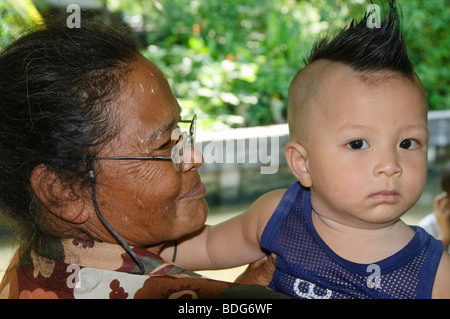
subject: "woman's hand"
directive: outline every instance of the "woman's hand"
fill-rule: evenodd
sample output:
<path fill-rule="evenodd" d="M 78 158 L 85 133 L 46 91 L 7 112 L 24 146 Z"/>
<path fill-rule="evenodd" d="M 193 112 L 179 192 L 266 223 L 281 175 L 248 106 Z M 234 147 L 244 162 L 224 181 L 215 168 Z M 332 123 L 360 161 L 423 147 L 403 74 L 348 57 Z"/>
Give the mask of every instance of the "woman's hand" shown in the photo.
<path fill-rule="evenodd" d="M 434 198 L 433 205 L 434 203 L 434 214 L 441 230 L 441 235 L 440 240 L 442 240 L 444 244 L 446 250 L 448 250 L 450 242 L 450 211 L 449 194 L 443 192 Z"/>
<path fill-rule="evenodd" d="M 271 254 L 260 259 L 255 262 L 251 263 L 247 268 L 241 275 L 236 278 L 235 282 L 241 284 L 256 284 L 264 286 L 268 286 L 272 279 L 275 268 L 276 254 Z"/>

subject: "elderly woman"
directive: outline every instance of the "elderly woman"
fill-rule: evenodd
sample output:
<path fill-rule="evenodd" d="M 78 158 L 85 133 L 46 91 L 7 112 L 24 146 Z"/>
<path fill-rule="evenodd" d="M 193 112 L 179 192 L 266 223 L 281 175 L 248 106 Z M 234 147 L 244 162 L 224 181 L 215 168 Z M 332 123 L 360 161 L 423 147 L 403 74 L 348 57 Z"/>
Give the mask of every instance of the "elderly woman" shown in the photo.
<path fill-rule="evenodd" d="M 203 157 L 191 147 L 196 119 L 185 121 L 180 118 L 180 108 L 164 76 L 156 66 L 142 56 L 133 40 L 118 31 L 106 27 L 84 25 L 80 30 L 48 26 L 24 36 L 0 54 L 0 211 L 16 229 L 20 226 L 22 237 L 26 239 L 14 257 L 0 286 L 0 298 L 206 298 L 247 296 L 276 297 L 268 289 L 254 285 L 246 285 L 210 280 L 176 266 L 158 256 L 162 246 L 199 229 L 204 223 L 209 210 L 204 198 L 205 190 L 198 173 Z M 179 122 L 187 122 L 188 131 L 180 131 Z"/>

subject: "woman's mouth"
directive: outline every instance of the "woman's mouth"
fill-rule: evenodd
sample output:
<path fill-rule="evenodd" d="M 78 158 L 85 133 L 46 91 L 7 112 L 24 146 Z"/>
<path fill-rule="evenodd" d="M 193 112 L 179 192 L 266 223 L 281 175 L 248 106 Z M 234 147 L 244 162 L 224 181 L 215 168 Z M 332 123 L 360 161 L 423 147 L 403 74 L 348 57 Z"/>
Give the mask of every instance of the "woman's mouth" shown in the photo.
<path fill-rule="evenodd" d="M 206 191 L 205 187 L 201 181 L 195 185 L 191 190 L 180 198 L 180 200 L 191 200 L 201 198 L 205 196 L 206 192 Z"/>

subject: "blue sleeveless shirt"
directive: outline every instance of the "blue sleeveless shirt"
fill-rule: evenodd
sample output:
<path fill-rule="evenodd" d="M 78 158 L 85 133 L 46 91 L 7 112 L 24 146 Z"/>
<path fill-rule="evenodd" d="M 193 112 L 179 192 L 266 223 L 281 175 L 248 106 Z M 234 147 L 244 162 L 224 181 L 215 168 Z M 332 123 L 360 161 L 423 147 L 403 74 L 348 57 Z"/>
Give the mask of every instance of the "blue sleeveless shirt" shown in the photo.
<path fill-rule="evenodd" d="M 360 264 L 351 262 L 340 257 L 330 249 L 320 237 L 313 226 L 310 192 L 302 187 L 299 183 L 295 183 L 288 188 L 264 230 L 261 240 L 262 247 L 277 254 L 276 269 L 269 287 L 274 290 L 285 294 L 293 298 L 314 299 L 378 298 L 389 299 L 393 298 L 402 299 L 431 298 L 432 290 L 435 276 L 443 251 L 443 243 L 437 240 L 420 227 L 411 226 L 416 232 L 410 242 L 402 249 L 393 255 L 376 263 L 370 264 Z"/>

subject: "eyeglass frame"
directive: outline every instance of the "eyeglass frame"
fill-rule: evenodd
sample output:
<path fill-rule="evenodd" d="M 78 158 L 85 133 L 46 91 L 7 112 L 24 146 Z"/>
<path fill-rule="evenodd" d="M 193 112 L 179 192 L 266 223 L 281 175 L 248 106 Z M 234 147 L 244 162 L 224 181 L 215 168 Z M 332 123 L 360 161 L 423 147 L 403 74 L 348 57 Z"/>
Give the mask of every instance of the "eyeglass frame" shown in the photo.
<path fill-rule="evenodd" d="M 172 148 L 171 152 L 171 156 L 129 156 L 107 157 L 94 157 L 86 158 L 87 161 L 100 160 L 156 160 L 172 161 L 174 169 L 178 172 L 181 172 L 183 169 L 183 163 L 182 159 L 184 154 L 177 154 L 181 157 L 179 161 L 174 159 L 176 155 L 175 152 L 177 146 L 182 140 L 184 144 L 180 151 L 193 145 L 195 140 L 196 126 L 197 116 L 195 113 L 192 120 L 181 120 L 176 123 L 190 123 L 189 130 L 189 135 L 185 132 L 179 132 L 181 133 L 177 141 Z"/>

